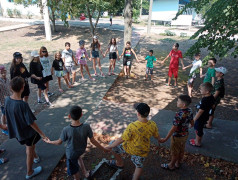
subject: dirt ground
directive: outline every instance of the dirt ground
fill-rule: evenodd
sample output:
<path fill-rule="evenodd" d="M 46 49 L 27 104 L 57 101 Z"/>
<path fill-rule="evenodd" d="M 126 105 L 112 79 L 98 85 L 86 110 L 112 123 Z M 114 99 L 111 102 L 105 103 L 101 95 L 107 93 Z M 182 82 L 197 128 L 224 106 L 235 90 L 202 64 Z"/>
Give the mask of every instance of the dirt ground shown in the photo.
<path fill-rule="evenodd" d="M 1 21 L 0 24 L 0 28 L 3 27 L 14 25 L 20 24 L 22 23 L 14 22 Z"/>

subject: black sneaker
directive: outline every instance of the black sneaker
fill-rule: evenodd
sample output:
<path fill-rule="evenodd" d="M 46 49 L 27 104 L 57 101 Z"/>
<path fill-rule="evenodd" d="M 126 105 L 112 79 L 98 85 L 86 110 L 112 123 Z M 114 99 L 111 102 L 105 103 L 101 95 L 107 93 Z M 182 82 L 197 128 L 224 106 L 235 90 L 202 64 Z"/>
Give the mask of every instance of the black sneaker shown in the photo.
<path fill-rule="evenodd" d="M 49 97 L 53 96 L 55 94 L 53 93 L 49 92 L 47 93 Z"/>
<path fill-rule="evenodd" d="M 38 100 L 38 104 L 43 104 L 44 102 L 40 100 Z"/>
<path fill-rule="evenodd" d="M 55 107 L 54 106 L 51 102 L 46 102 L 46 105 L 51 107 Z"/>

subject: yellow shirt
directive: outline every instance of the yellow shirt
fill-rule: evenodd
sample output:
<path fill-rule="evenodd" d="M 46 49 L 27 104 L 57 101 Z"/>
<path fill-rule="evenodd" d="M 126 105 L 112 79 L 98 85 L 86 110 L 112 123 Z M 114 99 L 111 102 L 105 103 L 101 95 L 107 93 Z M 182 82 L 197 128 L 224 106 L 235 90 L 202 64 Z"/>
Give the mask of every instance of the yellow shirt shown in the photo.
<path fill-rule="evenodd" d="M 128 154 L 135 155 L 143 157 L 145 157 L 147 156 L 150 149 L 150 140 L 151 136 L 157 137 L 159 136 L 158 131 L 158 129 L 156 123 L 153 121 L 149 120 L 149 121 L 145 123 L 138 121 L 133 122 L 129 124 L 125 131 L 123 132 L 122 137 L 122 138 L 124 141 L 122 145 L 124 149 Z"/>

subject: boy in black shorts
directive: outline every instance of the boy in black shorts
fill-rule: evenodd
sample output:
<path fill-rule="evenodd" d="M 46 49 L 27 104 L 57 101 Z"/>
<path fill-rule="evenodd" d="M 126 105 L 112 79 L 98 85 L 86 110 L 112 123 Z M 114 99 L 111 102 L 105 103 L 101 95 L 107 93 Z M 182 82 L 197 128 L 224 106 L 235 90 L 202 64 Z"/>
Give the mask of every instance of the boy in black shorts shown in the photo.
<path fill-rule="evenodd" d="M 41 138 L 47 139 L 44 133 L 40 130 L 38 126 L 35 122 L 36 118 L 32 112 L 28 104 L 21 99 L 21 95 L 24 90 L 25 80 L 21 77 L 15 77 L 10 81 L 10 86 L 13 92 L 11 96 L 6 98 L 5 103 L 5 115 L 7 120 L 7 124 L 9 133 L 9 139 L 16 138 L 21 145 L 26 145 L 27 165 L 27 173 L 25 179 L 29 179 L 37 175 L 42 171 L 41 165 L 34 169 L 32 169 L 33 162 L 37 164 L 40 160 L 39 156 L 36 155 L 35 149 L 35 145 Z"/>
<path fill-rule="evenodd" d="M 64 141 L 68 142 L 67 143 L 66 151 L 67 165 L 67 172 L 69 176 L 73 175 L 74 179 L 75 180 L 80 180 L 79 167 L 80 166 L 83 173 L 86 178 L 90 177 L 90 172 L 86 170 L 81 155 L 83 155 L 85 152 L 87 145 L 87 138 L 89 138 L 92 144 L 106 152 L 110 152 L 109 151 L 103 147 L 94 139 L 92 130 L 89 124 L 83 123 L 80 122 L 80 118 L 82 117 L 82 109 L 78 106 L 73 106 L 70 110 L 69 118 L 72 120 L 70 125 L 66 126 L 62 131 L 59 139 L 54 141 L 51 141 L 48 139 L 44 142 L 56 145 L 60 145 Z"/>
<path fill-rule="evenodd" d="M 209 119 L 209 115 L 211 110 L 214 106 L 215 100 L 212 94 L 211 93 L 213 89 L 213 87 L 211 83 L 207 82 L 200 85 L 200 91 L 203 97 L 197 106 L 197 112 L 194 118 L 193 117 L 194 123 L 194 128 L 196 132 L 196 139 L 190 139 L 190 145 L 198 147 L 200 148 L 203 135 L 203 130 L 204 126 L 208 120 Z"/>

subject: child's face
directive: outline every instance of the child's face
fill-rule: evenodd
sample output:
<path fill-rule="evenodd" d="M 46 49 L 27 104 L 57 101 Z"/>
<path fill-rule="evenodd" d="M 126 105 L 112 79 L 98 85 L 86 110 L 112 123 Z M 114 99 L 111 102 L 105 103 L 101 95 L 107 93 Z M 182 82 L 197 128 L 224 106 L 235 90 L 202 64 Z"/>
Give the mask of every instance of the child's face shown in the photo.
<path fill-rule="evenodd" d="M 195 59 L 198 60 L 200 59 L 200 56 L 195 56 Z"/>
<path fill-rule="evenodd" d="M 115 42 L 114 37 L 112 40 L 113 45 Z"/>
<path fill-rule="evenodd" d="M 151 52 L 149 52 L 149 55 L 152 56 L 154 54 Z"/>
<path fill-rule="evenodd" d="M 177 102 L 177 106 L 178 108 L 182 108 L 185 107 L 185 103 L 180 99 L 178 98 Z"/>
<path fill-rule="evenodd" d="M 69 47 L 71 46 L 67 45 L 65 46 L 66 50 L 69 50 L 71 48 Z"/>
<path fill-rule="evenodd" d="M 215 62 L 214 64 L 213 60 L 209 60 L 208 63 L 208 67 L 212 67 L 215 66 Z"/>
<path fill-rule="evenodd" d="M 1 78 L 5 79 L 6 77 L 7 71 L 5 70 L 1 70 L 0 73 L 0 78 Z"/>
<path fill-rule="evenodd" d="M 59 60 L 60 60 L 61 56 L 61 54 L 56 54 L 56 59 Z"/>
<path fill-rule="evenodd" d="M 216 77 L 222 77 L 223 75 L 223 73 L 216 71 Z"/>
<path fill-rule="evenodd" d="M 202 95 L 206 95 L 209 94 L 209 90 L 208 92 L 204 86 L 200 86 L 200 91 Z"/>
<path fill-rule="evenodd" d="M 126 47 L 129 48 L 130 48 L 130 44 L 126 44 Z"/>
<path fill-rule="evenodd" d="M 20 64 L 22 60 L 22 58 L 15 58 L 16 64 Z"/>
<path fill-rule="evenodd" d="M 84 48 L 84 44 L 79 46 L 81 47 L 79 48 L 83 49 Z"/>
<path fill-rule="evenodd" d="M 177 50 L 178 49 L 174 44 L 172 48 L 173 50 Z"/>

